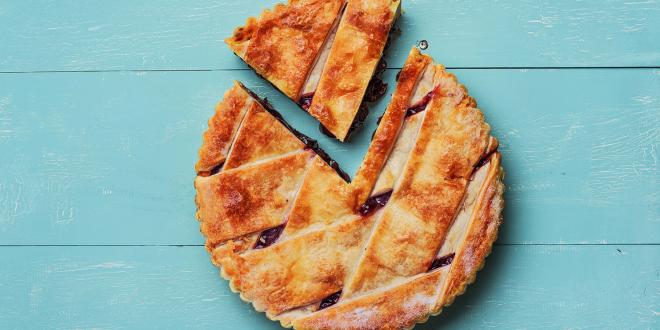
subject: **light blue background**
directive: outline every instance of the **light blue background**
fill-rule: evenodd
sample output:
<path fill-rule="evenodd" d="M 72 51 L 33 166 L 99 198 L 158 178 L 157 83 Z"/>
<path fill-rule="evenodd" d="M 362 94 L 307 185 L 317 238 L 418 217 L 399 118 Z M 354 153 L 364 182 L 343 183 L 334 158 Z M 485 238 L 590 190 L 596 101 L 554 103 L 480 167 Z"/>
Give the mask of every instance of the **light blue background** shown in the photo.
<path fill-rule="evenodd" d="M 279 328 L 231 293 L 207 257 L 194 215 L 193 167 L 206 123 L 223 92 L 237 79 L 271 101 L 296 128 L 313 137 L 352 175 L 358 166 L 389 95 L 373 109 L 365 127 L 347 145 L 331 141 L 317 131 L 318 124 L 253 73 L 224 46 L 222 39 L 238 24 L 276 1 L 64 1 L 0 1 L 0 328 L 183 328 L 250 329 Z M 660 174 L 658 167 L 660 140 L 660 2 L 652 1 L 465 1 L 403 0 L 402 32 L 386 55 L 391 68 L 384 74 L 392 92 L 395 75 L 410 47 L 423 38 L 429 42 L 427 53 L 450 68 L 474 95 L 501 143 L 507 183 L 505 220 L 499 239 L 476 283 L 445 312 L 420 328 L 658 328 L 660 309 Z"/>

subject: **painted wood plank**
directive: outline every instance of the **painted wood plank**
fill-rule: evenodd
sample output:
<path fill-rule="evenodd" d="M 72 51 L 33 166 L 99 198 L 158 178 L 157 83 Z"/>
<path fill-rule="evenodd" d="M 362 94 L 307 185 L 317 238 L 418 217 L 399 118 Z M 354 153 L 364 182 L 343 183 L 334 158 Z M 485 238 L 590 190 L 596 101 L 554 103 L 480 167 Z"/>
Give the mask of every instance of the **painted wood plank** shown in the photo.
<path fill-rule="evenodd" d="M 2 247 L 0 251 L 0 321 L 3 329 L 50 328 L 54 329 L 87 328 L 117 329 L 121 328 L 278 329 L 278 324 L 268 321 L 263 314 L 256 312 L 229 290 L 227 282 L 220 278 L 202 247 Z M 618 328 L 657 328 L 660 308 L 659 273 L 660 246 L 496 246 L 485 267 L 477 276 L 477 282 L 469 287 L 466 294 L 427 324 L 416 329 L 532 328 L 537 329 L 577 328 L 613 329 Z"/>
<path fill-rule="evenodd" d="M 127 0 L 96 2 L 80 0 L 50 1 L 25 0 L 0 2 L 0 71 L 69 70 L 194 69 L 246 68 L 221 42 L 249 16 L 256 15 L 279 0 L 246 1 L 214 0 L 139 2 Z M 401 21 L 402 34 L 390 51 L 390 64 L 395 67 L 401 66 L 410 46 L 423 39 L 428 40 L 431 48 L 445 64 L 452 67 L 595 66 L 660 66 L 660 43 L 657 33 L 660 28 L 660 4 L 656 0 L 644 1 L 612 0 L 603 1 L 509 0 L 502 1 L 456 0 L 439 2 L 435 0 L 403 0 L 404 15 Z"/>
<path fill-rule="evenodd" d="M 290 123 L 315 139 L 352 175 L 364 155 L 376 121 L 388 100 L 381 101 L 367 120 L 367 124 L 349 144 L 340 144 L 319 134 L 317 122 L 248 71 L 213 72 L 47 73 L 0 75 L 0 195 L 0 244 L 202 244 L 194 216 L 193 166 L 204 129 L 216 102 L 236 78 L 270 99 Z M 592 70 L 454 70 L 478 100 L 502 146 L 507 186 L 505 220 L 500 239 L 501 243 L 659 243 L 660 221 L 658 153 L 660 145 L 660 69 Z M 396 70 L 388 70 L 385 78 L 392 84 Z"/>

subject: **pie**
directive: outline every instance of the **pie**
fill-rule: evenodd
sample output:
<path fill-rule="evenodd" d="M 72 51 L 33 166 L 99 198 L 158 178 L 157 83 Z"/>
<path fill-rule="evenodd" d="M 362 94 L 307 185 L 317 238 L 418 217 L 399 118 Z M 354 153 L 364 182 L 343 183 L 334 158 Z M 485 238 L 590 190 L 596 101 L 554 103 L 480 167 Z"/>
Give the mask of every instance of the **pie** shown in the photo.
<path fill-rule="evenodd" d="M 311 140 L 288 125 L 270 105 L 238 82 L 226 93 L 209 122 L 196 166 L 197 214 L 212 259 L 235 292 L 256 309 L 284 326 L 299 329 L 399 329 L 410 328 L 449 305 L 475 278 L 496 238 L 503 206 L 503 174 L 497 140 L 490 136 L 490 129 L 475 101 L 453 75 L 414 48 L 397 77 L 397 84 L 390 103 L 381 119 L 362 163 L 352 180 Z"/>
<path fill-rule="evenodd" d="M 400 0 L 290 0 L 288 4 L 278 4 L 271 10 L 264 11 L 259 18 L 250 17 L 244 26 L 235 29 L 233 35 L 225 40 L 234 53 L 242 59 L 258 73 L 319 121 L 326 133 L 342 141 L 362 123 L 368 112 L 367 102 L 373 102 L 385 93 L 387 86 L 378 78 L 386 66 L 381 57 L 400 9 Z"/>

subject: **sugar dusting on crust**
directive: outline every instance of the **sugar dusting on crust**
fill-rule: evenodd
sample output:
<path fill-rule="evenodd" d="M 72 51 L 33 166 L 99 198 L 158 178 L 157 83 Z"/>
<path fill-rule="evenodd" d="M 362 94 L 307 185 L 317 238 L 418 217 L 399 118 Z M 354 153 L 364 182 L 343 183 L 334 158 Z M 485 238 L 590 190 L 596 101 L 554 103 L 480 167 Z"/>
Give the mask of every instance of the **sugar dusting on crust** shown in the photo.
<path fill-rule="evenodd" d="M 429 316 L 439 314 L 442 307 L 450 304 L 455 297 L 463 293 L 467 285 L 473 282 L 476 276 L 476 272 L 482 267 L 497 235 L 497 227 L 501 221 L 502 199 L 503 188 L 502 179 L 502 170 L 499 164 L 499 154 L 493 154 L 486 178 L 482 177 L 485 182 L 481 187 L 478 202 L 474 201 L 474 219 L 471 223 L 468 235 L 484 235 L 477 245 L 481 247 L 479 255 L 470 255 L 463 259 L 466 254 L 459 248 L 457 257 L 470 264 L 469 268 L 463 267 L 459 273 L 466 274 L 465 280 L 458 283 L 457 290 L 451 290 L 447 297 L 443 296 L 445 286 L 439 285 L 451 279 L 453 271 L 450 267 L 437 269 L 429 273 L 401 282 L 396 283 L 387 288 L 383 288 L 376 292 L 357 297 L 334 306 L 324 313 L 310 316 L 295 323 L 299 329 L 337 329 L 344 325 L 353 329 L 397 328 L 410 329 L 417 323 L 427 322 Z M 360 320 L 359 324 L 350 322 L 342 311 L 332 315 L 331 311 L 349 307 L 353 304 L 366 308 L 366 313 L 359 314 L 359 318 L 353 313 L 346 311 L 353 318 Z M 404 299 L 401 303 L 387 309 L 382 308 L 383 301 L 372 299 L 376 295 L 380 295 L 389 299 Z M 415 291 L 406 295 L 398 294 L 391 291 L 406 287 L 406 283 L 416 283 L 412 286 Z M 420 292 L 424 286 L 422 280 L 434 277 L 429 293 Z M 387 320 L 387 324 L 378 324 L 384 320 Z M 480 223 L 489 223 L 485 228 Z M 356 301 L 364 301 L 358 305 Z"/>
<path fill-rule="evenodd" d="M 470 266 L 462 266 L 463 274 L 458 281 L 450 282 L 452 278 L 447 282 L 447 286 L 441 288 L 441 293 L 440 300 L 437 301 L 432 314 L 440 313 L 443 307 L 451 305 L 456 298 L 464 293 L 468 285 L 474 282 L 478 271 L 484 267 L 486 258 L 490 253 L 495 240 L 497 239 L 499 226 L 502 221 L 502 211 L 504 207 L 503 195 L 505 187 L 503 183 L 504 171 L 500 164 L 500 155 L 497 153 L 493 155 L 495 161 L 492 173 L 493 179 L 483 192 L 485 196 L 485 207 L 480 215 L 480 222 L 489 224 L 485 228 L 481 227 L 482 240 L 478 242 L 480 249 L 479 254 L 474 254 L 467 257 L 470 262 Z M 464 258 L 461 254 L 460 258 Z"/>
<path fill-rule="evenodd" d="M 490 139 L 485 154 L 493 154 L 491 159 L 497 157 L 497 168 L 493 170 L 494 182 L 483 191 L 488 201 L 480 217 L 479 226 L 472 226 L 470 232 L 476 236 L 471 239 L 479 244 L 467 244 L 456 254 L 460 262 L 455 260 L 451 267 L 437 269 L 432 272 L 409 278 L 404 282 L 398 282 L 394 288 L 384 288 L 342 301 L 321 312 L 314 312 L 313 304 L 280 313 L 266 313 L 267 317 L 273 320 L 279 320 L 284 327 L 289 327 L 295 324 L 302 329 L 335 329 L 344 326 L 360 329 L 384 328 L 412 328 L 416 322 L 421 323 L 425 322 L 429 316 L 438 314 L 443 306 L 451 304 L 456 297 L 464 292 L 467 285 L 474 281 L 477 271 L 482 267 L 496 237 L 498 227 L 501 221 L 501 212 L 503 205 L 502 195 L 504 188 L 502 181 L 503 172 L 499 165 L 499 157 L 496 140 Z M 256 311 L 267 311 L 267 306 L 247 297 L 242 288 L 244 283 L 241 268 L 245 267 L 243 259 L 240 255 L 244 254 L 250 241 L 254 241 L 254 234 L 242 238 L 228 241 L 220 245 L 215 244 L 208 247 L 213 250 L 213 262 L 221 268 L 221 275 L 229 281 L 231 290 L 240 294 L 241 299 L 252 303 Z M 476 103 L 467 93 L 463 86 L 457 83 L 453 75 L 446 73 L 441 78 L 448 84 L 456 84 L 460 87 L 444 97 L 456 97 L 459 107 L 474 113 L 483 122 L 483 115 L 475 107 Z M 376 300 L 379 293 L 392 289 L 400 290 L 402 288 L 410 289 L 405 294 L 389 296 L 398 302 L 388 308 L 382 306 L 389 306 L 387 300 Z M 354 308 L 346 310 L 335 318 L 323 318 L 319 315 L 329 315 L 354 303 Z M 243 196 L 234 196 L 229 194 L 225 202 L 234 205 L 241 203 Z M 312 327 L 305 326 L 300 322 L 316 317 L 316 323 L 312 323 Z M 355 302 L 369 300 L 370 304 L 360 305 Z M 445 283 L 445 277 L 447 285 L 437 287 L 438 281 Z M 419 291 L 424 287 L 431 289 L 428 293 Z M 196 180 L 196 189 L 203 189 Z M 427 281 L 425 285 L 411 284 Z M 387 313 L 388 318 L 383 319 L 383 313 Z M 287 238 L 294 240 L 297 235 Z M 345 323 L 335 323 L 341 319 Z M 305 230 L 301 235 L 309 234 Z M 436 293 L 440 293 L 440 301 Z M 448 273 L 447 268 L 453 270 Z"/>

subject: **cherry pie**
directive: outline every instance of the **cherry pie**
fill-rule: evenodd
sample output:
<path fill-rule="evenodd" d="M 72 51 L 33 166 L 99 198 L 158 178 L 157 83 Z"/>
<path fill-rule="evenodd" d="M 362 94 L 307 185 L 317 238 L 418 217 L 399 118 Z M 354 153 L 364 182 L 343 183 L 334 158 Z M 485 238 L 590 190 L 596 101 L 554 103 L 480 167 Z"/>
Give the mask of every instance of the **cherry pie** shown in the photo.
<path fill-rule="evenodd" d="M 236 29 L 231 37 L 225 40 L 232 50 L 259 74 L 317 119 L 328 133 L 342 141 L 365 119 L 368 110 L 366 103 L 374 101 L 385 93 L 386 87 L 378 77 L 385 67 L 385 63 L 380 61 L 388 40 L 388 36 L 399 13 L 400 0 L 290 0 L 287 5 L 279 4 L 272 10 L 265 10 L 258 19 L 250 17 L 245 25 Z"/>
<path fill-rule="evenodd" d="M 452 74 L 413 47 L 399 75 L 392 99 L 376 130 L 365 158 L 352 181 L 313 141 L 290 127 L 270 106 L 238 82 L 227 92 L 210 120 L 196 166 L 197 214 L 212 259 L 235 292 L 271 319 L 280 321 L 283 326 L 299 329 L 397 329 L 410 328 L 449 305 L 475 278 L 496 238 L 503 206 L 503 174 L 497 140 L 490 136 L 490 129 L 474 100 Z M 324 5 L 339 13 L 342 2 L 324 1 Z M 289 90 L 291 80 L 281 81 L 282 89 L 297 92 L 299 85 Z M 328 30 L 334 18 L 329 17 L 317 28 Z M 272 13 L 266 11 L 261 20 L 286 9 L 279 7 Z M 265 71 L 271 79 L 279 73 L 272 68 Z"/>

